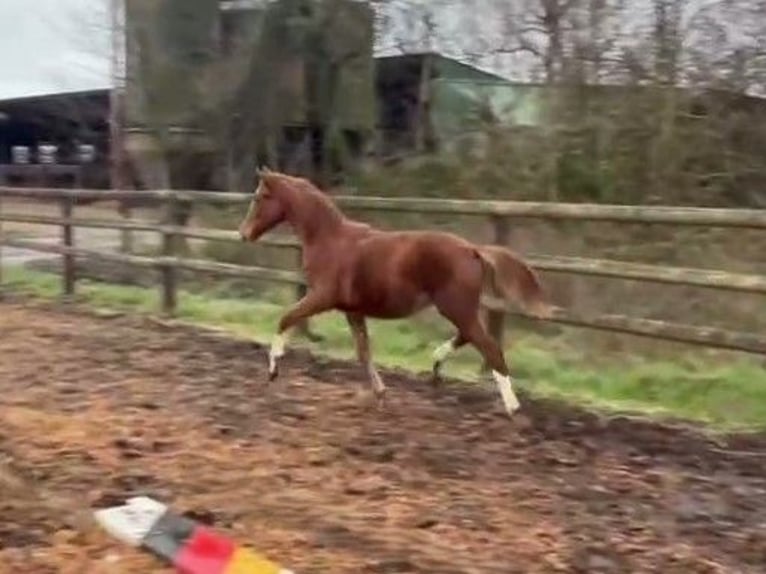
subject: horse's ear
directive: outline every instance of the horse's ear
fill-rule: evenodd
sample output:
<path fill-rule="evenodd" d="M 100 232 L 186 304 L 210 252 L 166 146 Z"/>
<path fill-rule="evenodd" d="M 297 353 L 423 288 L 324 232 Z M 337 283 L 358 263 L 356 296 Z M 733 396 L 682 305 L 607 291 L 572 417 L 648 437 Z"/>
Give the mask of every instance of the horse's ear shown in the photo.
<path fill-rule="evenodd" d="M 264 166 L 259 166 L 261 167 L 256 168 L 256 174 L 259 178 L 269 174 L 273 173 L 268 167 Z"/>
<path fill-rule="evenodd" d="M 274 183 L 275 173 L 266 167 L 262 166 L 256 170 L 258 178 L 263 185 L 269 186 Z"/>

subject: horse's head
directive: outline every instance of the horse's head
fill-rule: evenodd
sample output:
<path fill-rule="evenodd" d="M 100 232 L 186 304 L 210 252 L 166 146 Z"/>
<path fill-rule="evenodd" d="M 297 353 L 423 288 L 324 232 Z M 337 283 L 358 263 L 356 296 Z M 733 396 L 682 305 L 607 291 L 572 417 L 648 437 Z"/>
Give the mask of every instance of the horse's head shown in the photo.
<path fill-rule="evenodd" d="M 239 232 L 243 241 L 254 242 L 264 234 L 284 221 L 287 215 L 287 209 L 284 196 L 279 185 L 274 181 L 276 176 L 267 169 L 260 169 L 256 171 L 259 178 L 259 182 L 244 219 L 239 227 Z"/>
<path fill-rule="evenodd" d="M 307 179 L 271 171 L 267 169 L 261 169 L 257 171 L 260 180 L 247 213 L 239 228 L 240 235 L 243 241 L 254 242 L 264 234 L 284 221 L 288 221 L 298 235 L 304 239 L 315 236 L 324 231 L 330 232 L 343 218 L 342 214 L 325 194 Z"/>

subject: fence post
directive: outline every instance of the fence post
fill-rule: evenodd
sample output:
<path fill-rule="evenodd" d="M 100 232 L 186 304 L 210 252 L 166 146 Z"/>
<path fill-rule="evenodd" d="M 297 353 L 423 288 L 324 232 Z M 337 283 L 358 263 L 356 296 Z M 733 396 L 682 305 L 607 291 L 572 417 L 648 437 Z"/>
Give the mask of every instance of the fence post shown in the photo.
<path fill-rule="evenodd" d="M 133 254 L 133 234 L 132 230 L 126 229 L 122 229 L 120 233 L 120 251 L 125 254 Z M 132 209 L 129 200 L 124 200 L 119 203 L 118 212 L 121 217 L 123 222 L 126 223 L 132 219 Z"/>
<path fill-rule="evenodd" d="M 62 227 L 62 243 L 65 248 L 70 249 L 74 248 L 74 231 L 71 222 L 73 214 L 73 207 L 74 201 L 72 197 L 66 196 L 61 199 L 61 216 L 63 220 Z M 63 294 L 65 298 L 70 298 L 74 296 L 76 279 L 75 268 L 75 257 L 73 253 L 69 252 L 65 252 L 62 259 L 63 265 Z"/>
<path fill-rule="evenodd" d="M 490 310 L 487 316 L 487 328 L 491 336 L 497 341 L 502 349 L 503 344 L 503 338 L 505 327 L 505 312 Z M 493 244 L 501 246 L 507 246 L 510 235 L 510 227 L 508 221 L 504 216 L 493 215 L 491 216 L 493 231 Z M 483 366 L 483 371 L 486 372 L 490 369 L 485 362 Z"/>
<path fill-rule="evenodd" d="M 177 224 L 176 217 L 176 197 L 173 191 L 168 193 L 165 211 L 166 215 L 162 233 L 162 254 L 164 258 L 173 258 L 176 254 L 177 235 L 174 230 Z M 166 261 L 161 268 L 161 280 L 162 284 L 161 305 L 163 314 L 170 316 L 174 316 L 177 303 L 177 279 L 176 268 L 170 261 Z"/>

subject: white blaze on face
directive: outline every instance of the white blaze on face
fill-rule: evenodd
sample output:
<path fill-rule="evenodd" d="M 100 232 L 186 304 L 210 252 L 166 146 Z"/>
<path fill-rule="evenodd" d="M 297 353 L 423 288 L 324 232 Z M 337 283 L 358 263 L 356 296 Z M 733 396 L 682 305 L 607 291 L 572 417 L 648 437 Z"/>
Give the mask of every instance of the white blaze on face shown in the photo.
<path fill-rule="evenodd" d="M 512 384 L 510 376 L 501 374 L 496 371 L 493 371 L 493 377 L 498 387 L 506 410 L 509 415 L 513 414 L 521 406 L 512 387 Z"/>

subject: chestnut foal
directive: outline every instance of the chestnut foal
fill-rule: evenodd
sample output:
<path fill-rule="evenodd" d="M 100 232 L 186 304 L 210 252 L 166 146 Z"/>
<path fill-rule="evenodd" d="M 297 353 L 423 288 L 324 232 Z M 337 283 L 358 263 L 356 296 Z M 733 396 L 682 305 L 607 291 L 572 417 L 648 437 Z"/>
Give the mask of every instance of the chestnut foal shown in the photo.
<path fill-rule="evenodd" d="M 354 336 L 358 357 L 365 369 L 379 406 L 383 403 L 386 388 L 372 362 L 365 318 L 395 319 L 407 317 L 431 305 L 456 327 L 457 335 L 434 351 L 433 380 L 438 382 L 441 365 L 451 352 L 468 343 L 473 344 L 489 365 L 509 416 L 519 407 L 502 349 L 486 332 L 480 320 L 480 297 L 485 286 L 507 300 L 517 300 L 536 316 L 546 316 L 549 312 L 540 283 L 532 270 L 510 251 L 502 247 L 474 244 L 450 233 L 430 231 L 384 231 L 345 217 L 330 198 L 305 179 L 266 170 L 257 170 L 260 181 L 246 215 L 239 228 L 242 240 L 253 242 L 280 223 L 287 222 L 299 238 L 303 248 L 302 260 L 308 291 L 281 319 L 269 353 L 269 380 L 276 378 L 289 330 L 302 320 L 329 310 L 338 310 L 344 313 Z"/>

